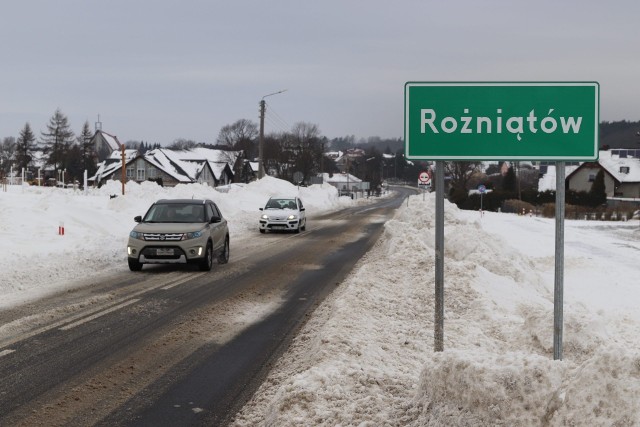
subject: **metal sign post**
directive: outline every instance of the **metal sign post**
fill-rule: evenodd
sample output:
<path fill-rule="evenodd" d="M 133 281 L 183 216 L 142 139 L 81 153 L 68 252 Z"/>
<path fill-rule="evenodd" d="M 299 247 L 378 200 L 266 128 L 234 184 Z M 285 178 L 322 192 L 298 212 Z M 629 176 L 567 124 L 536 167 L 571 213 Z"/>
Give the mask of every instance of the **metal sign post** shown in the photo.
<path fill-rule="evenodd" d="M 436 181 L 435 185 L 436 191 L 436 200 L 435 205 L 436 209 L 435 216 L 435 223 L 436 227 L 435 234 L 435 312 L 434 335 L 434 351 L 439 352 L 444 351 L 444 329 L 443 325 L 444 311 L 444 161 L 436 161 Z"/>
<path fill-rule="evenodd" d="M 556 254 L 554 294 L 554 359 L 562 360 L 564 238 L 565 168 L 564 161 L 597 161 L 599 144 L 599 84 L 595 82 L 406 82 L 404 111 L 405 119 L 404 135 L 406 159 L 415 160 L 436 160 L 435 309 L 434 351 L 443 351 L 444 283 L 444 161 L 471 160 L 549 160 L 557 162 L 556 190 Z"/>
<path fill-rule="evenodd" d="M 564 262 L 564 228 L 565 206 L 565 162 L 556 162 L 556 180 L 555 229 L 555 267 L 554 290 L 554 331 L 553 335 L 554 353 L 554 360 L 562 360 L 563 317 L 563 284 Z"/>
<path fill-rule="evenodd" d="M 483 210 L 483 196 L 486 191 L 486 187 L 482 184 L 478 186 L 478 190 L 480 194 L 481 203 L 480 206 L 480 212 L 482 216 Z"/>

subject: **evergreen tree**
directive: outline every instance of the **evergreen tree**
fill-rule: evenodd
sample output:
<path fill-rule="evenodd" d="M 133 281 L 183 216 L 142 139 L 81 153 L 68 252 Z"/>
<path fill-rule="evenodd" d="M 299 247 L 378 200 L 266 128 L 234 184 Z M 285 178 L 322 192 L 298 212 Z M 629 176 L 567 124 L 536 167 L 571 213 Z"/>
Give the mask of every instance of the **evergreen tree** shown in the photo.
<path fill-rule="evenodd" d="M 607 199 L 606 192 L 604 177 L 604 172 L 602 168 L 601 168 L 596 176 L 589 192 L 589 201 L 592 207 L 596 207 L 605 204 Z"/>
<path fill-rule="evenodd" d="M 41 140 L 44 145 L 43 152 L 45 158 L 46 164 L 53 166 L 57 175 L 58 170 L 63 168 L 66 151 L 71 147 L 74 142 L 74 134 L 69 124 L 68 119 L 58 108 L 48 122 L 46 132 L 41 132 L 42 138 Z"/>
<path fill-rule="evenodd" d="M 97 155 L 92 141 L 93 137 L 90 127 L 89 122 L 85 121 L 81 132 L 77 139 L 80 149 L 80 168 L 87 171 L 88 176 L 92 176 L 97 170 Z"/>
<path fill-rule="evenodd" d="M 27 122 L 24 127 L 20 132 L 20 134 L 16 142 L 15 155 L 16 167 L 19 169 L 27 169 L 32 162 L 34 152 L 36 148 L 35 142 L 36 138 L 32 131 L 29 123 Z"/>
<path fill-rule="evenodd" d="M 502 189 L 505 191 L 511 192 L 515 192 L 517 188 L 516 185 L 517 184 L 516 177 L 513 167 L 514 166 L 510 166 L 506 174 L 503 179 L 502 184 Z"/>
<path fill-rule="evenodd" d="M 83 182 L 84 166 L 83 149 L 81 144 L 72 144 L 65 151 L 64 168 L 66 171 L 65 178 L 65 182 L 69 183 L 74 181 Z M 89 175 L 89 176 L 93 175 L 95 171 Z M 88 174 L 92 171 L 88 170 Z"/>
<path fill-rule="evenodd" d="M 0 178 L 8 174 L 10 170 L 15 154 L 16 146 L 16 137 L 4 137 L 0 142 Z"/>

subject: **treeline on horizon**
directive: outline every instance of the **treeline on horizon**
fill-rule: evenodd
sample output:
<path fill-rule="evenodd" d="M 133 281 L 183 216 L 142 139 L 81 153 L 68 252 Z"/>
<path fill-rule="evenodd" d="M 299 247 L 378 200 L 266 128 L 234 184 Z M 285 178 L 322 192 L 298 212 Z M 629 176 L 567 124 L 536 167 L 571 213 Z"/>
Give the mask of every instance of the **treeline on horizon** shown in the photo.
<path fill-rule="evenodd" d="M 636 149 L 640 148 L 640 121 L 631 121 L 624 120 L 620 121 L 604 121 L 599 124 L 600 136 L 600 147 L 607 148 L 619 148 Z"/>

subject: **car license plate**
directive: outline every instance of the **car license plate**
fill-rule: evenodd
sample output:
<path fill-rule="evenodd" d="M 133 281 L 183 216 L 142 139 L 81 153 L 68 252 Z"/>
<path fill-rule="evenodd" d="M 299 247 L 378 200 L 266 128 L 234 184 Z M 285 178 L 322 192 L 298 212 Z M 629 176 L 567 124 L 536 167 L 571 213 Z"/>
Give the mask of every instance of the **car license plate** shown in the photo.
<path fill-rule="evenodd" d="M 156 255 L 159 256 L 173 256 L 174 254 L 174 249 L 170 248 L 168 249 L 156 249 Z"/>
<path fill-rule="evenodd" d="M 280 225 L 275 225 L 271 228 L 276 229 L 282 229 L 286 228 L 286 226 Z"/>

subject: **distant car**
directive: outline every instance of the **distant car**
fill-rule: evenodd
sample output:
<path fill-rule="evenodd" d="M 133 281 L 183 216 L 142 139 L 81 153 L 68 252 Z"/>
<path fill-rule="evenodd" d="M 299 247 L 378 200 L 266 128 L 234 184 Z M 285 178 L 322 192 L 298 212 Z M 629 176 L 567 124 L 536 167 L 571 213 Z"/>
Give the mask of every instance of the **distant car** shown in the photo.
<path fill-rule="evenodd" d="M 264 234 L 267 230 L 272 231 L 278 230 L 281 231 L 293 231 L 297 233 L 306 229 L 306 213 L 301 199 L 297 197 L 271 197 L 266 204 L 264 208 L 259 209 L 264 213 L 260 216 L 259 223 L 259 231 Z"/>
<path fill-rule="evenodd" d="M 230 248 L 228 224 L 216 204 L 210 200 L 192 199 L 163 199 L 156 202 L 150 207 L 144 217 L 138 216 L 134 218 L 137 224 L 130 233 L 127 247 L 129 267 L 131 271 L 138 271 L 142 269 L 143 264 L 163 264 L 196 263 L 202 271 L 210 271 L 215 256 L 219 264 L 227 264 L 230 254 Z"/>

